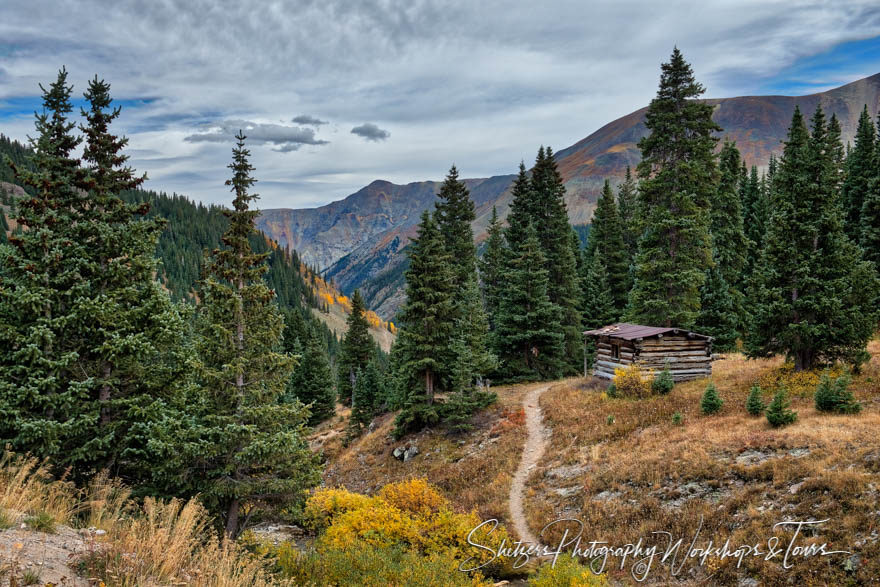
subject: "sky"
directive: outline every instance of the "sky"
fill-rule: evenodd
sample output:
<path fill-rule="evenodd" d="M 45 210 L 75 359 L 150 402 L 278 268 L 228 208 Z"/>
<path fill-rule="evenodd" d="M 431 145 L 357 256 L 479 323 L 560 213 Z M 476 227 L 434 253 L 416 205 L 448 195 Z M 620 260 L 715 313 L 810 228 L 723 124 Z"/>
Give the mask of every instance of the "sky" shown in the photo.
<path fill-rule="evenodd" d="M 114 130 L 129 137 L 130 164 L 150 177 L 147 188 L 183 194 L 205 202 L 226 203 L 232 198 L 225 184 L 235 132 L 247 134 L 262 208 L 317 206 L 343 198 L 378 178 L 400 183 L 442 178 L 453 162 L 465 178 L 514 173 L 520 160 L 530 161 L 541 144 L 561 150 L 615 119 L 647 104 L 656 92 L 661 64 L 678 45 L 712 98 L 754 94 L 805 94 L 824 90 L 880 72 L 880 6 L 877 2 L 721 1 L 704 2 L 638 1 L 589 2 L 585 0 L 540 2 L 393 0 L 237 1 L 175 0 L 3 0 L 0 4 L 0 133 L 24 141 L 33 131 L 33 113 L 40 108 L 40 90 L 65 66 L 78 98 L 95 75 L 110 82 L 112 95 L 123 109 Z"/>

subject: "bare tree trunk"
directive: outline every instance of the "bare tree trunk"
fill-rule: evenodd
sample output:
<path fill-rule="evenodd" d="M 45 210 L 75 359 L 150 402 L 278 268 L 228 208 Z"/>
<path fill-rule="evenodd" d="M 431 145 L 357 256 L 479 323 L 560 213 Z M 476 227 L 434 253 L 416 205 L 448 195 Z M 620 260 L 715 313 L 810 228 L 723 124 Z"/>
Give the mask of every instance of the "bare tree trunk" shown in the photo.
<path fill-rule="evenodd" d="M 235 539 L 237 537 L 239 526 L 239 518 L 240 504 L 239 500 L 236 499 L 231 502 L 227 513 L 226 532 L 227 536 L 231 539 Z"/>

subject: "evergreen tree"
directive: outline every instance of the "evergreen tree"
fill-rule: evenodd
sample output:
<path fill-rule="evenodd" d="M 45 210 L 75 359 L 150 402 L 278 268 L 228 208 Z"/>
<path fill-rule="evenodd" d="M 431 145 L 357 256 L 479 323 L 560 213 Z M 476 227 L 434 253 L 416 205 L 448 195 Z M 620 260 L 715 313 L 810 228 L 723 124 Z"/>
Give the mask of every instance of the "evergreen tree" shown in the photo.
<path fill-rule="evenodd" d="M 771 213 L 763 257 L 754 277 L 751 298 L 752 319 L 746 346 L 749 356 L 760 357 L 781 353 L 794 357 L 796 370 L 811 369 L 822 362 L 843 359 L 856 363 L 863 359 L 865 346 L 876 324 L 877 310 L 873 305 L 878 289 L 877 279 L 868 263 L 861 261 L 858 249 L 844 234 L 839 194 L 835 189 L 838 179 L 832 154 L 836 151 L 829 141 L 823 111 L 818 107 L 813 119 L 812 134 L 807 130 L 800 112 L 796 107 L 780 166 L 773 178 Z"/>
<path fill-rule="evenodd" d="M 584 303 L 583 323 L 585 328 L 594 329 L 609 325 L 615 322 L 619 316 L 616 308 L 604 263 L 599 256 L 590 257 L 584 254 L 586 272 L 583 279 Z"/>
<path fill-rule="evenodd" d="M 860 244 L 866 260 L 872 262 L 875 268 L 880 272 L 880 173 L 877 178 L 873 181 L 872 188 L 865 197 L 862 207 L 860 218 Z M 880 168 L 880 156 L 878 156 L 878 168 Z"/>
<path fill-rule="evenodd" d="M 443 239 L 445 247 L 454 261 L 455 285 L 459 291 L 463 289 L 475 271 L 476 255 L 471 224 L 476 218 L 473 201 L 465 184 L 459 180 L 457 168 L 453 165 L 446 177 L 438 194 L 439 200 L 435 205 L 434 220 Z"/>
<path fill-rule="evenodd" d="M 521 245 L 525 242 L 528 225 L 538 217 L 538 213 L 529 178 L 525 166 L 522 161 L 519 166 L 518 174 L 511 187 L 511 201 L 509 213 L 507 217 L 508 227 L 504 232 L 504 236 L 512 254 L 517 254 Z M 543 147 L 538 153 L 543 158 Z"/>
<path fill-rule="evenodd" d="M 480 275 L 487 314 L 489 319 L 490 329 L 494 330 L 496 317 L 503 288 L 503 275 L 506 259 L 505 241 L 502 227 L 497 215 L 497 211 L 493 205 L 492 217 L 488 229 L 488 236 L 484 253 L 480 262 Z"/>
<path fill-rule="evenodd" d="M 703 414 L 708 415 L 716 413 L 720 411 L 724 403 L 722 399 L 719 395 L 713 383 L 709 383 L 701 399 L 700 407 Z"/>
<path fill-rule="evenodd" d="M 28 452 L 62 462 L 69 448 L 68 438 L 89 429 L 94 423 L 82 411 L 82 395 L 73 381 L 77 355 L 67 342 L 73 339 L 68 310 L 76 298 L 90 296 L 89 283 L 83 280 L 78 270 L 80 259 L 86 258 L 85 245 L 75 241 L 69 231 L 78 219 L 76 201 L 81 197 L 76 188 L 83 183 L 83 173 L 73 153 L 82 141 L 71 133 L 76 124 L 70 121 L 72 87 L 66 84 L 67 72 L 62 68 L 53 84 L 43 90 L 43 111 L 36 115 L 36 138 L 31 138 L 33 153 L 31 166 L 17 165 L 7 158 L 19 181 L 35 193 L 18 201 L 16 221 L 30 229 L 9 238 L 10 246 L 4 249 L 2 281 L 0 285 L 0 444 L 10 444 L 15 451 Z"/>
<path fill-rule="evenodd" d="M 168 295 L 153 278 L 158 269 L 154 255 L 158 239 L 166 223 L 158 219 L 144 220 L 149 204 L 129 204 L 120 199 L 120 194 L 135 189 L 145 181 L 146 175 L 138 176 L 127 164 L 128 156 L 121 153 L 129 140 L 112 133 L 110 127 L 122 110 L 112 106 L 109 84 L 95 76 L 84 95 L 89 108 L 81 112 L 87 123 L 80 127 L 86 138 L 82 157 L 88 174 L 82 186 L 89 198 L 82 202 L 80 218 L 75 227 L 75 239 L 85 245 L 86 258 L 79 272 L 90 281 L 92 294 L 88 299 L 78 298 L 72 305 L 73 314 L 90 317 L 77 330 L 83 345 L 78 352 L 80 369 L 90 375 L 90 415 L 99 425 L 74 442 L 78 447 L 70 452 L 71 460 L 100 467 L 114 466 L 116 474 L 144 476 L 150 473 L 145 465 L 150 424 L 161 421 L 176 398 L 169 397 L 188 368 L 189 353 L 184 337 L 187 333 L 179 309 L 172 304 Z"/>
<path fill-rule="evenodd" d="M 638 221 L 638 189 L 629 165 L 627 165 L 624 181 L 620 185 L 618 189 L 617 202 L 620 221 L 627 253 L 627 262 L 630 266 L 634 263 L 638 248 L 638 239 L 640 232 Z M 630 282 L 627 293 L 631 286 Z"/>
<path fill-rule="evenodd" d="M 782 427 L 797 421 L 797 413 L 789 409 L 790 404 L 787 398 L 787 393 L 784 387 L 778 390 L 770 404 L 767 407 L 765 413 L 768 421 L 772 427 Z"/>
<path fill-rule="evenodd" d="M 710 206 L 717 177 L 714 150 L 717 140 L 712 133 L 722 130 L 711 120 L 712 105 L 695 100 L 704 92 L 703 86 L 695 81 L 691 67 L 676 47 L 669 62 L 663 65 L 658 96 L 651 102 L 646 115 L 646 126 L 652 132 L 638 142 L 643 156 L 637 170 L 640 179 L 639 204 L 642 229 L 629 312 L 633 320 L 645 324 L 688 327 L 695 323 L 700 309 L 700 289 L 705 279 L 705 272 L 711 263 Z"/>
<path fill-rule="evenodd" d="M 739 327 L 738 317 L 743 314 L 744 295 L 741 290 L 743 274 L 747 264 L 747 255 L 749 244 L 744 231 L 743 215 L 739 185 L 743 178 L 739 152 L 733 141 L 725 141 L 720 152 L 720 180 L 712 202 L 710 231 L 713 239 L 714 255 L 714 263 L 728 287 L 728 292 L 732 305 L 735 330 Z"/>
<path fill-rule="evenodd" d="M 333 388 L 333 379 L 325 339 L 316 328 L 311 328 L 298 364 L 291 378 L 291 390 L 294 397 L 304 404 L 309 405 L 310 417 L 308 423 L 312 425 L 319 423 L 331 417 L 335 414 L 336 395 Z"/>
<path fill-rule="evenodd" d="M 747 178 L 741 182 L 741 194 L 744 225 L 748 248 L 747 252 L 746 275 L 750 277 L 758 263 L 763 248 L 767 221 L 769 214 L 768 200 L 769 198 L 768 183 L 765 178 L 759 179 L 756 165 L 752 166 Z M 744 294 L 746 279 L 741 281 Z"/>
<path fill-rule="evenodd" d="M 549 281 L 547 291 L 550 302 L 559 308 L 559 321 L 564 343 L 563 368 L 565 373 L 577 373 L 580 369 L 580 360 L 582 344 L 581 312 L 579 306 L 582 296 L 577 271 L 575 251 L 572 250 L 570 237 L 571 231 L 565 201 L 565 188 L 550 147 L 545 150 L 539 149 L 531 180 L 531 193 L 535 200 L 535 213 L 533 221 L 547 264 Z"/>
<path fill-rule="evenodd" d="M 456 334 L 453 343 L 452 354 L 454 358 L 451 387 L 454 392 L 470 392 L 475 385 L 483 387 L 483 377 L 495 370 L 497 366 L 497 358 L 489 351 L 489 321 L 483 308 L 479 288 L 475 278 L 471 278 L 466 285 L 462 298 L 458 301 L 459 309 L 455 329 Z"/>
<path fill-rule="evenodd" d="M 814 396 L 816 409 L 820 411 L 850 414 L 861 412 L 862 405 L 855 400 L 852 392 L 848 389 L 851 379 L 848 374 L 844 374 L 837 378 L 832 382 L 830 377 L 826 371 L 822 376 Z"/>
<path fill-rule="evenodd" d="M 739 315 L 736 310 L 734 294 L 725 279 L 721 269 L 720 259 L 712 268 L 707 271 L 707 278 L 701 289 L 701 309 L 698 321 L 700 332 L 712 336 L 714 348 L 722 352 L 732 351 L 736 348 L 737 332 L 737 326 L 740 322 Z"/>
<path fill-rule="evenodd" d="M 0 244 L 3 244 L 7 242 L 7 232 L 9 231 L 9 227 L 4 211 L 0 208 Z"/>
<path fill-rule="evenodd" d="M 300 402 L 281 403 L 295 361 L 291 356 L 275 351 L 281 344 L 283 320 L 271 290 L 263 282 L 266 254 L 254 254 L 247 238 L 255 231 L 254 221 L 259 212 L 250 206 L 257 196 L 248 192 L 254 182 L 244 135 L 239 132 L 231 163 L 232 177 L 227 183 L 235 194 L 233 209 L 227 212 L 229 227 L 222 237 L 223 248 L 214 250 L 207 262 L 198 315 L 197 368 L 199 388 L 190 402 L 188 420 L 174 432 L 179 436 L 167 446 L 165 478 L 179 485 L 180 493 L 200 493 L 209 510 L 219 513 L 229 537 L 237 537 L 254 514 L 264 509 L 278 509 L 296 504 L 304 498 L 305 491 L 320 482 L 319 457 L 308 448 L 305 425 L 310 413 Z"/>
<path fill-rule="evenodd" d="M 759 416 L 763 414 L 766 408 L 762 399 L 762 389 L 757 385 L 753 385 L 750 390 L 746 403 L 746 409 L 749 414 L 753 416 Z"/>
<path fill-rule="evenodd" d="M 358 372 L 364 370 L 374 353 L 374 344 L 369 331 L 369 324 L 366 318 L 364 301 L 358 289 L 352 295 L 352 307 L 351 312 L 347 319 L 347 330 L 342 340 L 337 365 L 337 390 L 339 401 L 346 405 L 350 405 L 352 395 Z"/>
<path fill-rule="evenodd" d="M 410 247 L 409 268 L 406 273 L 406 301 L 401 311 L 401 325 L 396 343 L 397 351 L 398 384 L 402 387 L 404 409 L 396 420 L 396 435 L 400 436 L 409 431 L 438 423 L 441 415 L 434 403 L 435 393 L 449 373 L 453 362 L 450 349 L 450 341 L 453 337 L 456 314 L 454 299 L 456 289 L 451 257 L 446 250 L 443 240 L 431 215 L 427 211 L 422 214 L 417 236 Z"/>
<path fill-rule="evenodd" d="M 592 219 L 587 248 L 587 255 L 591 258 L 599 257 L 604 265 L 616 315 L 615 319 L 621 315 L 625 309 L 628 297 L 627 283 L 629 278 L 629 262 L 627 258 L 626 245 L 623 236 L 623 228 L 618 214 L 616 202 L 608 180 L 605 180 L 602 194 L 599 198 Z"/>
<path fill-rule="evenodd" d="M 847 157 L 846 164 L 847 172 L 842 191 L 842 197 L 845 215 L 845 227 L 847 234 L 853 242 L 860 242 L 861 236 L 861 221 L 863 204 L 871 192 L 872 185 L 878 176 L 876 164 L 876 129 L 865 105 L 859 119 L 856 133 L 854 146 Z"/>
<path fill-rule="evenodd" d="M 552 379 L 561 376 L 563 368 L 564 339 L 560 328 L 558 307 L 551 303 L 548 294 L 548 275 L 547 264 L 534 225 L 529 225 L 526 230 L 526 238 L 510 261 L 506 285 L 501 301 L 496 333 L 498 342 L 499 358 L 502 362 L 504 373 L 512 379 Z"/>
<path fill-rule="evenodd" d="M 376 359 L 369 362 L 364 370 L 358 372 L 355 383 L 351 414 L 347 428 L 346 437 L 348 442 L 360 435 L 373 419 L 384 400 L 386 393 L 384 382 L 384 377 Z"/>
<path fill-rule="evenodd" d="M 108 84 L 95 78 L 86 92 L 84 168 L 69 154 L 81 142 L 71 134 L 73 123 L 68 122 L 71 88 L 67 86 L 65 70 L 44 94 L 44 113 L 38 116 L 33 165 L 19 169 L 21 181 L 34 189 L 35 196 L 20 202 L 18 222 L 30 228 L 14 238 L 11 254 L 7 256 L 8 296 L 0 301 L 0 321 L 10 326 L 1 333 L 14 337 L 0 361 L 8 378 L 0 378 L 0 404 L 10 408 L 8 422 L 18 434 L 1 436 L 16 447 L 50 457 L 57 466 L 75 466 L 75 478 L 82 479 L 106 467 L 135 484 L 149 474 L 148 450 L 152 424 L 165 418 L 184 377 L 188 356 L 184 318 L 152 277 L 158 268 L 153 254 L 164 223 L 140 219 L 150 207 L 125 204 L 118 195 L 145 181 L 125 165 L 128 157 L 121 152 L 128 140 L 111 134 L 110 126 L 121 110 L 112 107 Z"/>

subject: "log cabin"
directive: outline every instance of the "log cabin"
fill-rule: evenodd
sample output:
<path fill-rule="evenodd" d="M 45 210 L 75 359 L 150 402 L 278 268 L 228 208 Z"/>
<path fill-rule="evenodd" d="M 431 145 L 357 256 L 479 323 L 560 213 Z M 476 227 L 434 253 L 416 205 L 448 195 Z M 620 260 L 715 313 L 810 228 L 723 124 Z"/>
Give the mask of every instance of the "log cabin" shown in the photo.
<path fill-rule="evenodd" d="M 675 382 L 711 376 L 712 346 L 712 337 L 683 329 L 671 327 L 655 327 L 624 323 L 617 323 L 605 327 L 584 332 L 584 337 L 592 337 L 596 343 L 596 357 L 593 368 L 593 375 L 606 379 L 613 379 L 615 368 L 624 368 L 634 363 L 643 369 L 651 369 L 658 373 L 667 365 Z"/>

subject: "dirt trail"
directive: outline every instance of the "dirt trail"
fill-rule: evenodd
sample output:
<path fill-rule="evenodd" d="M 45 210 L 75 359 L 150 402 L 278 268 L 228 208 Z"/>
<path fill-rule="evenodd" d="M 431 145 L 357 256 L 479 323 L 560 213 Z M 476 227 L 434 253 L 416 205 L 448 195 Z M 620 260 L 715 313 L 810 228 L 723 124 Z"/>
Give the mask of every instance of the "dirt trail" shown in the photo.
<path fill-rule="evenodd" d="M 509 509 L 514 530 L 522 541 L 538 545 L 538 540 L 529 529 L 524 512 L 523 506 L 526 482 L 530 473 L 540 460 L 546 450 L 548 431 L 544 426 L 539 402 L 541 394 L 550 388 L 549 384 L 535 388 L 528 392 L 523 401 L 526 420 L 527 438 L 520 463 L 514 476 L 509 495 Z"/>

